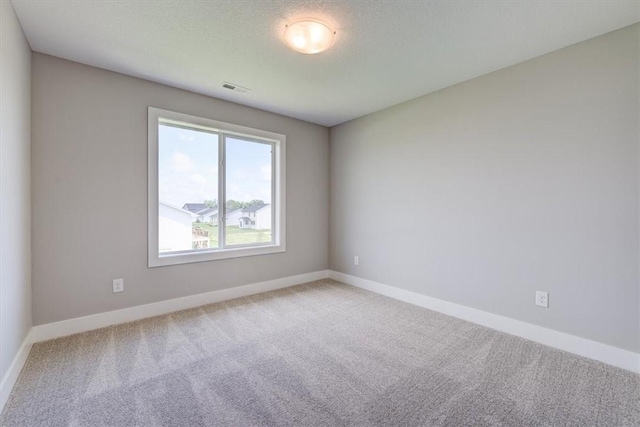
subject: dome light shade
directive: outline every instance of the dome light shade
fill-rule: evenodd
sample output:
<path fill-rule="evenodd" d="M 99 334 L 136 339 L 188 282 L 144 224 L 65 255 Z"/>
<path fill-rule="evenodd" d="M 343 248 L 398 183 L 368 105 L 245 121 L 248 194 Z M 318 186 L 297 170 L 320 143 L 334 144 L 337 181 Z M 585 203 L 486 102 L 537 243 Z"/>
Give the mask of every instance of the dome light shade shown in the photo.
<path fill-rule="evenodd" d="M 335 33 L 327 26 L 320 22 L 312 20 L 300 20 L 287 25 L 285 33 L 285 41 L 290 48 L 304 54 L 314 54 L 319 53 L 331 47 L 334 41 L 334 37 Z"/>

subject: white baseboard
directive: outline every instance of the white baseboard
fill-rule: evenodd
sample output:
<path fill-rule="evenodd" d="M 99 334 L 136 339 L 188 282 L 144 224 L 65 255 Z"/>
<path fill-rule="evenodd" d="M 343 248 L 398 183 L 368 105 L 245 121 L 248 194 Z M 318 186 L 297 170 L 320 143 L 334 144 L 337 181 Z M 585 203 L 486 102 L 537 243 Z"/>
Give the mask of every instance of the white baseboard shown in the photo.
<path fill-rule="evenodd" d="M 334 271 L 325 270 L 311 273 L 288 277 L 195 295 L 77 318 L 32 327 L 15 357 L 8 371 L 0 383 L 0 412 L 2 411 L 10 393 L 26 361 L 32 344 L 38 342 L 96 329 L 218 302 L 292 286 L 329 277 L 347 284 L 439 312 L 546 345 L 622 368 L 640 374 L 640 354 L 635 353 L 601 343 L 498 315 L 383 284 Z"/>
<path fill-rule="evenodd" d="M 326 270 L 293 276 L 215 291 L 117 310 L 36 326 L 32 328 L 28 338 L 31 343 L 39 342 L 118 324 L 170 313 L 213 303 L 284 288 L 307 282 L 328 278 L 329 272 Z"/>
<path fill-rule="evenodd" d="M 471 322 L 555 348 L 634 372 L 640 374 L 640 354 L 576 336 L 506 317 L 450 302 L 350 275 L 334 271 L 329 271 L 329 278 L 360 288 Z"/>
<path fill-rule="evenodd" d="M 12 362 L 6 374 L 0 383 L 0 413 L 2 412 L 12 389 L 16 382 L 28 357 L 32 345 L 29 340 L 29 336 L 27 335 Z"/>

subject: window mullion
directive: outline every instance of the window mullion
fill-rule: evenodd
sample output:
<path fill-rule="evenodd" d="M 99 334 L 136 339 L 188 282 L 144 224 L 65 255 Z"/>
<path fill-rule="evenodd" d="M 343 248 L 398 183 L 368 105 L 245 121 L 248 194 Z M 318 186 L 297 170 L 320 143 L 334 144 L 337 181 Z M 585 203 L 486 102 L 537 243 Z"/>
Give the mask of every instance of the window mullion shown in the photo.
<path fill-rule="evenodd" d="M 226 135 L 223 133 L 220 134 L 219 153 L 218 158 L 219 162 L 218 167 L 218 213 L 219 211 L 218 220 L 218 245 L 220 249 L 224 249 L 226 246 L 226 193 L 225 195 L 226 187 L 225 179 L 226 173 L 225 174 L 226 166 Z"/>

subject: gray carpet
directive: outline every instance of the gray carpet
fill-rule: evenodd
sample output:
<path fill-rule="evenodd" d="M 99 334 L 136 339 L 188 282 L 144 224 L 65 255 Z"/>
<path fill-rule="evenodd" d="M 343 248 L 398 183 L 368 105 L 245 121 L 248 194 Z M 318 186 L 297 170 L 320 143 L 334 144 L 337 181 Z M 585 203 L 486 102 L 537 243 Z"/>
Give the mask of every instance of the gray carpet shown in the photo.
<path fill-rule="evenodd" d="M 35 345 L 0 418 L 0 425 L 13 426 L 51 425 L 56 426 L 403 426 L 621 426 L 640 425 L 640 376 L 434 312 L 328 280 L 322 281 L 62 338 Z"/>

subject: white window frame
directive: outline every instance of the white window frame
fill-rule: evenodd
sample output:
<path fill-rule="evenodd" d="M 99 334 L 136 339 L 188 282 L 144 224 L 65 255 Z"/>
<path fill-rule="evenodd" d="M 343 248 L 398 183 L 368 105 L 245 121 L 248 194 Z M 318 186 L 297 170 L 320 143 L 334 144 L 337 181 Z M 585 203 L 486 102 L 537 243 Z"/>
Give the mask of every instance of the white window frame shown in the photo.
<path fill-rule="evenodd" d="M 286 135 L 165 110 L 148 106 L 148 267 L 156 267 L 278 253 L 286 251 L 285 191 L 286 175 L 285 167 L 286 151 Z M 160 121 L 195 129 L 199 128 L 220 134 L 218 166 L 218 217 L 219 245 L 223 245 L 224 240 L 226 209 L 225 180 L 226 169 L 223 139 L 227 136 L 265 143 L 272 145 L 272 243 L 249 245 L 234 245 L 216 248 L 181 251 L 159 254 L 159 163 L 158 130 Z"/>

